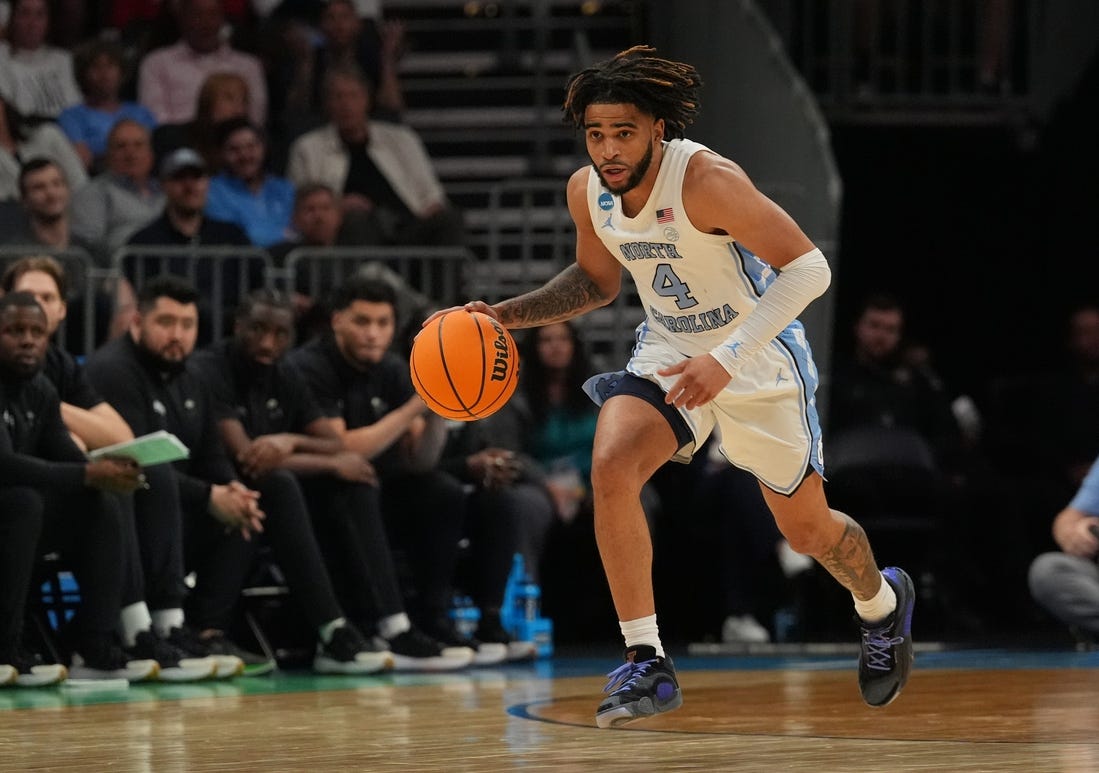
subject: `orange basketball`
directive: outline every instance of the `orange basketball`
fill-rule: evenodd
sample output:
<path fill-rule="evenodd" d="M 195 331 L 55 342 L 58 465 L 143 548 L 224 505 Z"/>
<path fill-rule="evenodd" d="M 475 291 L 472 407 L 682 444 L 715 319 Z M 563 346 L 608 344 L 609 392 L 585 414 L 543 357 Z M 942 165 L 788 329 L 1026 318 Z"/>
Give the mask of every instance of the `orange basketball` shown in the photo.
<path fill-rule="evenodd" d="M 471 421 L 489 416 L 501 408 L 513 394 L 517 385 L 519 361 L 517 347 L 510 333 L 498 322 L 487 314 L 458 310 L 442 315 L 423 328 L 414 341 L 410 357 L 410 372 L 415 389 L 433 411 L 443 417 L 463 421 Z"/>

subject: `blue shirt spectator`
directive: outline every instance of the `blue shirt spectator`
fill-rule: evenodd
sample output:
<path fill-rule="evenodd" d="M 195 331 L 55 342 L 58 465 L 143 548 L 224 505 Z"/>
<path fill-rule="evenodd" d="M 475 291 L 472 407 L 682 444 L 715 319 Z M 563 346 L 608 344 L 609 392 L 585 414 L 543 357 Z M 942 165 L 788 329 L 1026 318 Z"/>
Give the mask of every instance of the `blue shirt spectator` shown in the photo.
<path fill-rule="evenodd" d="M 266 247 L 285 241 L 291 233 L 291 222 L 294 210 L 295 187 L 285 178 L 270 174 L 265 170 L 266 148 L 261 130 L 244 117 L 227 120 L 218 126 L 219 147 L 224 171 L 211 179 L 205 210 L 209 217 L 237 224 L 244 230 L 253 244 Z"/>
<path fill-rule="evenodd" d="M 116 43 L 96 39 L 81 46 L 74 55 L 74 69 L 83 97 L 83 102 L 68 107 L 59 114 L 57 121 L 62 130 L 74 146 L 86 168 L 98 172 L 106 150 L 108 134 L 116 123 L 124 119 L 130 119 L 152 131 L 158 125 L 154 115 L 148 108 L 135 102 L 121 100 L 125 60 L 122 49 Z"/>

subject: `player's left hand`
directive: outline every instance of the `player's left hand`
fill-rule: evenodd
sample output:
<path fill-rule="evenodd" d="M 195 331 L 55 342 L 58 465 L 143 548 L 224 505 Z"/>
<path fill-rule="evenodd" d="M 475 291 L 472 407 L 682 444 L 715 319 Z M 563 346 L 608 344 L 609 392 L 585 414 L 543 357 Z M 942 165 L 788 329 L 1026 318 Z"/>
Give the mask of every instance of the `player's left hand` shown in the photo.
<path fill-rule="evenodd" d="M 726 387 L 731 379 L 730 375 L 720 363 L 709 353 L 687 359 L 658 371 L 661 376 L 680 376 L 667 391 L 665 402 L 679 408 L 694 409 L 710 401 Z"/>

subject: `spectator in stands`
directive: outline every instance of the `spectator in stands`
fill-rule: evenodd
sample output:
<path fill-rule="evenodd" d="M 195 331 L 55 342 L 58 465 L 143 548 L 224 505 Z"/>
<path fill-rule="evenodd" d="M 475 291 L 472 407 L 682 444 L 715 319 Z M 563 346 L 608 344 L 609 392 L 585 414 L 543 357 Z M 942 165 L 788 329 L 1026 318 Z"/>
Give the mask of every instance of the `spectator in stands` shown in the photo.
<path fill-rule="evenodd" d="M 141 288 L 138 311 L 129 333 L 99 349 L 88 361 L 89 377 L 139 435 L 163 429 L 173 433 L 191 450 L 190 458 L 174 465 L 178 491 L 141 492 L 135 500 L 142 558 L 162 580 L 153 584 L 164 598 L 154 609 L 176 610 L 157 626 L 168 628 L 168 641 L 189 652 L 201 653 L 204 648 L 233 655 L 262 671 L 271 669 L 270 661 L 241 650 L 225 636 L 255 552 L 254 538 L 262 531 L 268 539 L 292 593 L 317 633 L 318 645 L 313 667 L 321 672 L 366 673 L 381 670 L 391 662 L 389 652 L 375 650 L 342 616 L 314 540 L 301 497 L 289 475 L 270 474 L 252 490 L 238 480 L 221 442 L 211 394 L 204 380 L 187 364 L 198 335 L 197 290 L 182 279 L 168 275 L 153 279 Z M 196 572 L 197 582 L 189 597 L 187 626 L 182 615 L 184 562 Z M 185 550 L 178 555 L 181 534 Z M 173 500 L 177 495 L 183 514 Z"/>
<path fill-rule="evenodd" d="M 123 246 L 134 232 L 152 221 L 164 212 L 165 198 L 161 185 L 154 172 L 154 160 L 149 130 L 137 121 L 122 118 L 110 129 L 106 143 L 105 169 L 73 195 L 72 228 L 74 233 L 91 246 L 93 255 L 101 266 L 109 267 L 114 251 Z"/>
<path fill-rule="evenodd" d="M 266 167 L 266 142 L 263 131 L 245 117 L 227 119 L 218 125 L 218 143 L 221 149 L 220 166 L 222 171 L 211 179 L 205 211 L 207 216 L 236 224 L 245 231 L 253 244 L 266 248 L 288 238 L 294 202 L 294 187 L 287 179 L 270 173 Z"/>
<path fill-rule="evenodd" d="M 122 604 L 121 618 L 127 655 L 138 660 L 156 660 L 160 678 L 170 681 L 187 681 L 212 676 L 217 664 L 205 658 L 199 662 L 151 633 L 152 619 L 144 598 L 144 584 L 133 516 L 132 497 L 124 496 L 120 501 L 124 534 Z M 134 439 L 132 430 L 112 406 L 104 400 L 90 383 L 81 365 L 52 339 L 45 356 L 44 373 L 58 393 L 62 419 L 74 442 L 83 452 Z M 32 293 L 46 314 L 48 332 L 52 338 L 66 314 L 65 291 L 67 278 L 60 264 L 49 256 L 22 258 L 6 268 L 0 284 L 4 292 L 22 291 Z M 144 484 L 150 488 L 166 485 L 163 475 L 168 472 L 159 466 L 142 471 Z"/>
<path fill-rule="evenodd" d="M 293 238 L 271 246 L 268 250 L 276 266 L 283 268 L 287 266 L 287 257 L 297 248 L 323 248 L 347 245 L 342 232 L 343 214 L 336 194 L 331 188 L 321 183 L 308 183 L 296 188 L 292 220 Z M 297 338 L 302 342 L 329 331 L 329 321 L 316 297 L 316 291 L 308 277 L 309 265 L 302 264 L 297 267 L 297 274 L 293 297 L 297 321 Z"/>
<path fill-rule="evenodd" d="M 20 167 L 18 178 L 19 195 L 25 217 L 22 227 L 2 237 L 2 241 L 11 244 L 39 245 L 57 250 L 76 248 L 84 251 L 91 257 L 92 247 L 72 231 L 70 224 L 70 211 L 71 191 L 63 169 L 53 160 L 41 156 L 29 160 Z"/>
<path fill-rule="evenodd" d="M 47 551 L 56 550 L 73 565 L 81 591 L 81 607 L 66 636 L 72 646 L 71 673 L 77 677 L 145 679 L 156 675 L 156 661 L 131 661 L 114 642 L 120 604 L 123 528 L 117 501 L 106 492 L 131 492 L 140 485 L 140 470 L 132 461 L 107 458 L 89 461 L 73 441 L 62 420 L 57 393 L 41 371 L 48 343 L 47 316 L 30 293 L 14 292 L 0 297 L 0 402 L 5 420 L 0 428 L 0 534 L 0 678 L 15 676 L 16 683 L 32 687 L 65 679 L 64 667 L 44 665 L 38 655 L 25 649 L 21 631 L 35 563 Z"/>
<path fill-rule="evenodd" d="M 47 316 L 47 333 L 51 339 L 45 355 L 44 372 L 57 391 L 60 399 L 61 416 L 75 443 L 83 450 L 91 450 L 133 439 L 133 433 L 121 416 L 97 393 L 88 381 L 83 368 L 54 338 L 67 313 L 67 277 L 60 263 L 48 256 L 34 256 L 20 259 L 9 265 L 0 280 L 0 286 L 4 293 L 27 292 L 33 295 Z"/>
<path fill-rule="evenodd" d="M 474 654 L 466 647 L 453 651 L 415 629 L 408 618 L 381 516 L 376 473 L 371 463 L 362 455 L 344 449 L 342 439 L 325 419 L 304 380 L 283 358 L 293 339 L 293 309 L 287 296 L 261 289 L 248 295 L 237 311 L 234 335 L 195 355 L 195 365 L 213 388 L 222 437 L 245 481 L 260 483 L 271 471 L 292 471 L 303 491 L 322 552 L 348 615 L 366 630 L 377 630 L 387 641 L 398 669 L 427 670 L 458 668 L 468 665 Z"/>
<path fill-rule="evenodd" d="M 936 462 L 945 468 L 957 465 L 961 444 L 961 432 L 951 410 L 951 399 L 938 375 L 926 367 L 914 367 L 905 360 L 905 315 L 903 306 L 897 299 L 887 294 L 875 293 L 866 298 L 859 309 L 854 327 L 853 350 L 849 356 L 839 358 L 836 364 L 831 392 L 830 427 L 834 438 L 850 429 L 870 426 L 887 429 L 902 428 L 916 432 L 929 443 L 935 454 Z"/>
<path fill-rule="evenodd" d="M 71 189 L 76 190 L 83 186 L 87 178 L 83 165 L 69 141 L 56 125 L 51 122 L 41 122 L 28 119 L 10 102 L 0 83 L 0 203 L 7 201 L 17 201 L 20 194 L 18 186 L 19 173 L 22 162 L 40 157 L 50 159 L 62 169 Z"/>
<path fill-rule="evenodd" d="M 304 131 L 320 125 L 324 119 L 323 83 L 326 75 L 332 68 L 354 66 L 364 73 L 374 95 L 370 116 L 376 119 L 399 121 L 405 106 L 397 70 L 399 57 L 403 46 L 404 28 L 400 22 L 391 21 L 379 24 L 373 19 L 361 17 L 351 0 L 332 0 L 321 6 L 318 35 L 306 21 L 294 20 L 285 24 L 280 39 L 294 54 L 277 59 L 274 80 L 280 85 L 273 91 L 279 95 L 281 122 L 290 138 L 295 138 Z"/>
<path fill-rule="evenodd" d="M 72 143 L 86 169 L 94 173 L 102 170 L 109 132 L 122 119 L 133 120 L 150 131 L 156 127 L 156 119 L 146 107 L 135 102 L 122 100 L 121 94 L 125 64 L 124 53 L 117 43 L 104 40 L 93 40 L 83 45 L 75 54 L 74 67 L 83 96 L 83 101 L 67 108 L 57 117 L 58 124 Z"/>
<path fill-rule="evenodd" d="M 195 118 L 196 100 L 204 81 L 213 73 L 237 73 L 247 82 L 249 97 L 249 115 L 257 125 L 263 126 L 266 120 L 267 98 L 265 75 L 261 64 L 256 57 L 233 49 L 222 36 L 225 14 L 222 0 L 179 0 L 176 7 L 178 23 L 182 39 L 176 44 L 155 50 L 146 55 L 139 65 L 138 80 L 138 101 L 151 110 L 159 123 L 168 124 L 185 123 Z"/>
<path fill-rule="evenodd" d="M 389 283 L 353 276 L 336 289 L 331 305 L 330 333 L 290 352 L 289 363 L 304 376 L 330 427 L 341 437 L 346 448 L 373 462 L 380 477 L 382 509 L 392 541 L 407 553 L 416 593 L 409 610 L 413 621 L 429 635 L 448 643 L 452 630 L 447 623 L 459 543 L 463 529 L 464 493 L 460 482 L 437 468 L 447 437 L 445 420 L 429 411 L 411 386 L 407 360 L 390 351 L 396 328 L 396 294 Z"/>
<path fill-rule="evenodd" d="M 1086 475 L 1072 500 L 1054 519 L 1052 527 L 1053 538 L 1060 550 L 1041 554 L 1034 559 L 1029 571 L 1029 586 L 1034 599 L 1060 621 L 1068 625 L 1077 638 L 1093 644 L 1099 636 L 1099 496 L 1099 457 Z"/>
<path fill-rule="evenodd" d="M 165 206 L 162 215 L 136 232 L 127 241 L 128 246 L 251 246 L 248 237 L 239 226 L 209 217 L 204 214 L 209 186 L 209 175 L 203 159 L 191 148 L 180 148 L 166 156 L 160 166 L 160 183 L 165 195 Z M 225 331 L 215 330 L 214 320 L 229 311 L 248 288 L 241 286 L 239 264 L 234 259 L 220 262 L 222 298 L 213 297 L 215 290 L 214 272 L 218 269 L 210 262 L 203 262 L 196 269 L 195 280 L 202 295 L 201 309 L 204 317 L 206 335 L 211 341 Z M 137 287 L 141 287 L 143 272 L 149 268 L 141 255 L 134 254 L 123 266 L 126 278 Z M 164 265 L 169 273 L 185 276 L 189 273 L 187 259 L 172 257 Z M 258 263 L 248 261 L 247 285 L 257 286 L 263 282 Z"/>
<path fill-rule="evenodd" d="M 210 75 L 203 82 L 197 96 L 197 102 L 194 117 L 186 122 L 161 124 L 153 134 L 153 146 L 157 159 L 162 159 L 170 152 L 181 147 L 190 147 L 198 151 L 209 169 L 218 169 L 222 160 L 217 126 L 222 122 L 234 118 L 247 117 L 249 113 L 250 98 L 249 85 L 241 75 L 228 72 L 217 72 Z"/>
<path fill-rule="evenodd" d="M 50 3 L 46 0 L 13 0 L 6 40 L 0 40 L 0 70 L 5 70 L 11 91 L 7 96 L 22 114 L 45 118 L 55 118 L 66 108 L 79 102 L 81 98 L 73 73 L 72 57 L 69 51 L 46 45 L 50 22 Z"/>
<path fill-rule="evenodd" d="M 353 229 L 355 242 L 366 244 L 457 245 L 463 241 L 461 217 L 449 204 L 420 137 L 407 126 L 369 119 L 370 90 L 361 71 L 349 68 L 332 68 L 325 78 L 325 101 L 329 124 L 304 134 L 291 144 L 286 175 L 297 185 L 313 182 L 323 183 L 340 193 L 346 228 Z"/>

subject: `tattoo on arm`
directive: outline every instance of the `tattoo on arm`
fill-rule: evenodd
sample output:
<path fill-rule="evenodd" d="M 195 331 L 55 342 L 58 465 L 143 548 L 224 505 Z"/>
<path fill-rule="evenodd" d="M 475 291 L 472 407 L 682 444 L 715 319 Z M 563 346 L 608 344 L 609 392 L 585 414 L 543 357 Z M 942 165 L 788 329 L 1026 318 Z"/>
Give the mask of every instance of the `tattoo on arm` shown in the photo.
<path fill-rule="evenodd" d="M 603 305 L 609 300 L 586 272 L 574 263 L 566 268 L 540 288 L 499 304 L 497 310 L 504 325 L 513 328 L 533 327 L 566 320 Z"/>
<path fill-rule="evenodd" d="M 879 579 L 879 572 L 871 551 L 865 532 L 855 521 L 844 515 L 846 523 L 844 531 L 839 541 L 817 559 L 835 579 L 858 598 L 863 600 L 872 598 L 878 589 Z"/>

